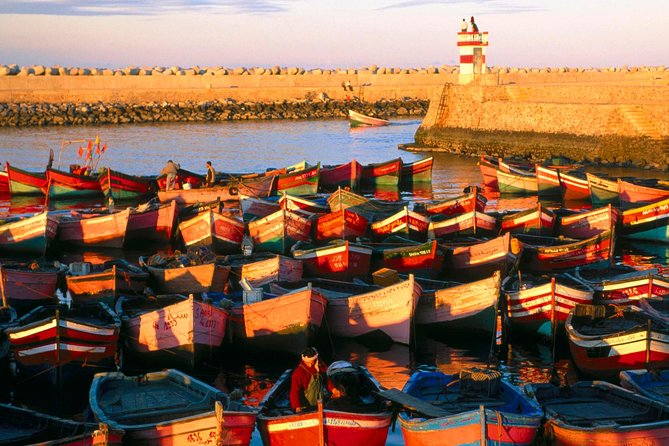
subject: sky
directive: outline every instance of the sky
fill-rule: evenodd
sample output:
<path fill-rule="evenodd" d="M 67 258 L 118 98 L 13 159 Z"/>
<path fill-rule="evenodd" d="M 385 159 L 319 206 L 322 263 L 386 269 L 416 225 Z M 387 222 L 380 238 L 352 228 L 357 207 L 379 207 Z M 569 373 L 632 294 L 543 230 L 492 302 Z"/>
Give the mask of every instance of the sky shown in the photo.
<path fill-rule="evenodd" d="M 605 67 L 669 65 L 669 0 L 448 0 L 61 0 L 0 0 L 0 64 L 111 68 L 160 66 L 245 67 L 361 68 L 370 66 L 412 68 L 458 64 L 457 34 L 462 19 L 474 16 L 479 29 L 490 33 L 486 61 L 488 66 L 511 67 Z"/>

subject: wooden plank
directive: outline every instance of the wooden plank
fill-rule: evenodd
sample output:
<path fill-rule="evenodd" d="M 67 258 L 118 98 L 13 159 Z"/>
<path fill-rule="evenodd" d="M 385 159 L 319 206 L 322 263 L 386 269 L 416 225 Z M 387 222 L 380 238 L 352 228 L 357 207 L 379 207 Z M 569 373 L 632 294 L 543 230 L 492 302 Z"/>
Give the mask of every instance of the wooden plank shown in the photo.
<path fill-rule="evenodd" d="M 409 410 L 431 417 L 440 417 L 452 415 L 452 413 L 431 404 L 425 401 L 397 389 L 392 388 L 378 392 L 379 395 L 384 398 L 396 403 Z"/>

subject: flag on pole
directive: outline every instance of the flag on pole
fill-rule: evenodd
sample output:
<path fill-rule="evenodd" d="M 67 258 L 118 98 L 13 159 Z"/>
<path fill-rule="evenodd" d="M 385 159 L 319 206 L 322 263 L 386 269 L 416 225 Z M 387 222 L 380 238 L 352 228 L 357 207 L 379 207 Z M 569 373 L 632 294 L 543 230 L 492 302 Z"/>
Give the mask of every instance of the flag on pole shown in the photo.
<path fill-rule="evenodd" d="M 80 144 L 78 151 L 78 156 L 80 159 L 83 155 L 84 151 L 83 152 L 83 148 Z"/>
<path fill-rule="evenodd" d="M 107 148 L 107 145 L 106 142 L 103 146 L 101 151 L 102 151 L 103 154 L 105 152 Z"/>

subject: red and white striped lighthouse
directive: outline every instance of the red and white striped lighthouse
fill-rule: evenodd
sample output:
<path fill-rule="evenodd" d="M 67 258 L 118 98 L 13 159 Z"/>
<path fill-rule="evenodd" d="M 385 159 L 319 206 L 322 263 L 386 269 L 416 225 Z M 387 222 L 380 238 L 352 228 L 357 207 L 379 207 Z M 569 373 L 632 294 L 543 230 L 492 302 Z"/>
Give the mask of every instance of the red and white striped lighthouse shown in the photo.
<path fill-rule="evenodd" d="M 460 56 L 460 65 L 459 84 L 466 84 L 470 82 L 478 75 L 486 73 L 486 48 L 488 45 L 488 32 L 470 32 L 466 31 L 458 33 L 458 45 Z"/>

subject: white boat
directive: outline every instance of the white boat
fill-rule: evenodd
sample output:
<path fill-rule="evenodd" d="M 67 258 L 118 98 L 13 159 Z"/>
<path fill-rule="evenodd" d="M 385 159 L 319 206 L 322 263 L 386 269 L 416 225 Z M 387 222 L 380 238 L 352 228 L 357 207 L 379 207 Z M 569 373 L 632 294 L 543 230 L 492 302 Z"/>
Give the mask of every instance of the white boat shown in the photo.
<path fill-rule="evenodd" d="M 356 112 L 352 110 L 348 110 L 349 115 L 350 127 L 367 126 L 385 126 L 389 124 L 389 121 L 384 119 L 372 117 Z"/>

